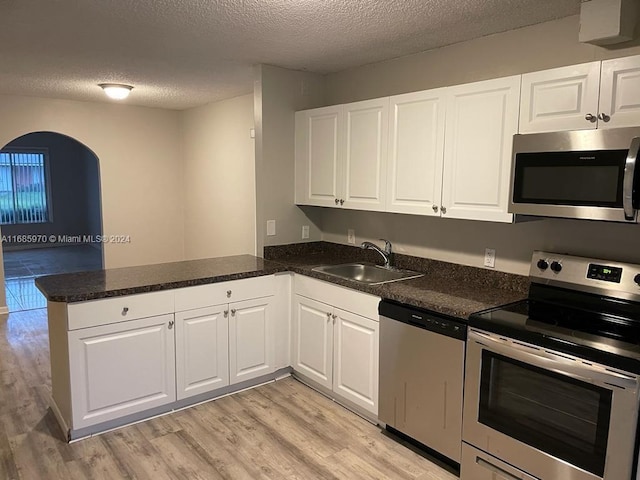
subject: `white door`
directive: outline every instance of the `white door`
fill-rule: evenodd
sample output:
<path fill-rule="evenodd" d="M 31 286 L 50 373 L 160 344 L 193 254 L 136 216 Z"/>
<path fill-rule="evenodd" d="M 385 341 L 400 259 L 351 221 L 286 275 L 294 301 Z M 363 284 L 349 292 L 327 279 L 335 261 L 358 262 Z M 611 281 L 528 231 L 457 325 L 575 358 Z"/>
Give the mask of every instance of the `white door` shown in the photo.
<path fill-rule="evenodd" d="M 174 402 L 176 398 L 174 340 L 174 314 L 159 316 L 76 330 L 69 332 L 70 380 L 72 392 L 73 418 L 71 428 L 75 430 Z"/>
<path fill-rule="evenodd" d="M 640 125 L 640 55 L 636 56 L 603 61 L 601 75 L 600 99 L 598 128 L 614 128 Z"/>
<path fill-rule="evenodd" d="M 390 212 L 439 216 L 439 209 L 441 202 L 442 172 L 445 130 L 445 88 L 394 96 L 390 100 L 390 122 L 386 210 Z"/>
<path fill-rule="evenodd" d="M 519 133 L 527 133 L 587 129 L 595 129 L 597 125 L 598 105 L 598 97 L 600 78 L 600 61 L 535 72 L 522 75 L 522 90 Z"/>
<path fill-rule="evenodd" d="M 344 161 L 344 207 L 354 209 L 385 211 L 385 204 L 387 163 L 388 119 L 389 97 L 343 105 L 345 120 Z"/>
<path fill-rule="evenodd" d="M 273 333 L 271 307 L 273 297 L 267 297 L 230 304 L 229 331 L 229 357 L 230 385 L 274 372 L 275 343 Z"/>
<path fill-rule="evenodd" d="M 323 206 L 335 206 L 342 189 L 341 137 L 342 105 L 297 112 L 296 115 L 295 175 L 296 177 L 295 200 L 297 204 Z"/>
<path fill-rule="evenodd" d="M 335 312 L 336 316 L 334 328 L 334 372 L 333 391 L 375 415 L 378 414 L 379 328 L 378 322 L 352 313 L 336 309 Z"/>
<path fill-rule="evenodd" d="M 512 215 L 507 213 L 513 136 L 518 130 L 518 102 L 520 90 L 520 75 L 458 86 L 448 89 L 442 201 L 442 218 L 456 218 L 502 222 L 512 222 Z"/>
<path fill-rule="evenodd" d="M 228 328 L 228 304 L 175 313 L 176 323 L 176 373 L 177 395 L 178 400 L 204 393 L 229 385 Z"/>
<path fill-rule="evenodd" d="M 299 373 L 325 387 L 331 390 L 333 381 L 332 370 L 332 359 L 333 330 L 332 319 L 333 307 L 296 294 L 294 303 L 292 338 L 293 342 L 293 369 Z"/>

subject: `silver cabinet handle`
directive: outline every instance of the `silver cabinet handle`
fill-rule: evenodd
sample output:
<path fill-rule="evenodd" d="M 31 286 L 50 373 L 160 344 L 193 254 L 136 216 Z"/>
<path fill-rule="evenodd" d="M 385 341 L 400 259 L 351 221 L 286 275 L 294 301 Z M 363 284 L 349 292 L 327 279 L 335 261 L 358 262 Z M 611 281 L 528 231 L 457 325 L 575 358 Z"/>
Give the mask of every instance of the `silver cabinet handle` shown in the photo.
<path fill-rule="evenodd" d="M 344 203 L 344 199 L 340 199 L 340 205 L 343 205 Z"/>
<path fill-rule="evenodd" d="M 440 208 L 436 205 L 433 205 L 432 208 L 435 213 L 437 213 L 439 209 Z"/>
<path fill-rule="evenodd" d="M 128 307 L 124 307 L 122 310 L 122 316 L 126 316 L 129 310 L 129 308 Z"/>
<path fill-rule="evenodd" d="M 634 137 L 631 143 L 626 160 L 623 179 L 623 208 L 625 219 L 631 221 L 635 219 L 635 215 L 636 213 L 633 206 L 633 195 L 636 164 L 637 163 L 640 149 L 640 137 Z"/>
<path fill-rule="evenodd" d="M 597 117 L 590 113 L 589 113 L 585 115 L 585 119 L 590 122 L 593 123 L 597 120 Z"/>
<path fill-rule="evenodd" d="M 441 210 L 442 214 L 446 214 L 447 210 L 446 207 L 442 206 L 441 205 Z"/>
<path fill-rule="evenodd" d="M 232 290 L 227 290 L 226 294 L 227 298 L 230 298 L 232 294 Z"/>
<path fill-rule="evenodd" d="M 329 312 L 326 313 L 327 319 L 327 321 L 330 321 L 331 317 L 331 313 Z"/>
<path fill-rule="evenodd" d="M 332 315 L 333 323 L 335 323 L 337 316 L 338 315 L 334 314 Z"/>
<path fill-rule="evenodd" d="M 604 113 L 600 113 L 598 116 L 598 119 L 603 121 L 605 122 L 609 122 L 610 118 L 610 116 Z"/>
<path fill-rule="evenodd" d="M 236 309 L 231 309 L 231 315 L 234 316 L 236 315 Z"/>
<path fill-rule="evenodd" d="M 226 310 L 222 313 L 224 313 L 224 318 L 228 318 L 229 312 L 229 310 Z"/>
<path fill-rule="evenodd" d="M 173 321 L 169 321 L 168 325 L 168 329 L 172 329 L 174 325 L 175 322 L 172 320 Z"/>
<path fill-rule="evenodd" d="M 340 201 L 340 200 L 336 198 L 335 200 L 335 204 L 338 205 Z"/>

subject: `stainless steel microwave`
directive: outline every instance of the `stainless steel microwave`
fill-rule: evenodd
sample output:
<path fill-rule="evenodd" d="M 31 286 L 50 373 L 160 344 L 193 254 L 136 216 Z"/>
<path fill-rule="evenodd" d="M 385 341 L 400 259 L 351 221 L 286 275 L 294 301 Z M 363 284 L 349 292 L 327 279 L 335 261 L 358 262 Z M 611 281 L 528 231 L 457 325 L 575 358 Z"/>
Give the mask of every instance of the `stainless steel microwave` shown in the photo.
<path fill-rule="evenodd" d="M 638 223 L 640 219 L 638 213 L 640 206 L 640 169 L 638 156 L 640 145 L 640 127 L 573 131 L 533 134 L 514 135 L 513 158 L 509 209 L 510 213 L 527 215 Z"/>

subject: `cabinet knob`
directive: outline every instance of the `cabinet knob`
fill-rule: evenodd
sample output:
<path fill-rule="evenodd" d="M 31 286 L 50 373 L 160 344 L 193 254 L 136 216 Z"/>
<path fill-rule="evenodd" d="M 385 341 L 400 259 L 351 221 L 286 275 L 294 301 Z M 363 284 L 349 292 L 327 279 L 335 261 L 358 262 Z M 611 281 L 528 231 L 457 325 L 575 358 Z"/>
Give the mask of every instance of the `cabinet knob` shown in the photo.
<path fill-rule="evenodd" d="M 334 323 L 337 317 L 337 315 L 335 314 L 333 314 L 332 317 L 334 321 Z"/>
<path fill-rule="evenodd" d="M 610 116 L 604 113 L 601 113 L 598 115 L 598 119 L 605 122 L 609 122 L 610 118 Z"/>
<path fill-rule="evenodd" d="M 344 199 L 340 199 L 340 205 L 343 205 L 344 203 Z"/>
<path fill-rule="evenodd" d="M 329 312 L 326 313 L 327 319 L 327 321 L 330 321 L 331 317 L 331 313 Z"/>
<path fill-rule="evenodd" d="M 225 310 L 224 313 L 224 318 L 228 318 L 229 312 L 229 310 Z"/>
<path fill-rule="evenodd" d="M 172 320 L 173 321 L 169 321 L 168 325 L 168 329 L 172 329 L 174 325 L 174 321 Z"/>
<path fill-rule="evenodd" d="M 227 290 L 226 294 L 228 299 L 229 298 L 230 298 L 232 294 L 232 290 Z"/>
<path fill-rule="evenodd" d="M 231 309 L 231 315 L 234 316 L 236 315 L 236 309 Z"/>
<path fill-rule="evenodd" d="M 590 113 L 588 113 L 585 115 L 585 119 L 590 122 L 593 123 L 597 120 L 597 117 Z"/>
<path fill-rule="evenodd" d="M 433 205 L 432 208 L 435 213 L 437 213 L 439 209 L 440 208 L 436 205 Z"/>
<path fill-rule="evenodd" d="M 447 210 L 446 207 L 442 206 L 441 205 L 441 210 L 442 214 L 446 214 Z"/>
<path fill-rule="evenodd" d="M 340 201 L 340 200 L 336 198 L 335 200 L 335 204 L 338 205 Z"/>
<path fill-rule="evenodd" d="M 126 316 L 129 310 L 129 308 L 128 307 L 124 307 L 122 310 L 122 316 Z"/>

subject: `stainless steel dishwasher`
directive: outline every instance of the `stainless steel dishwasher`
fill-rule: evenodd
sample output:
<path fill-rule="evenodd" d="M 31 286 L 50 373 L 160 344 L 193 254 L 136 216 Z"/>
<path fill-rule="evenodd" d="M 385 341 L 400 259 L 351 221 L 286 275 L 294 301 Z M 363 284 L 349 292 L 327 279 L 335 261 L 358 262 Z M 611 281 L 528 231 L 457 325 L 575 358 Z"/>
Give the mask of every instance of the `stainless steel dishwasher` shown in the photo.
<path fill-rule="evenodd" d="M 379 418 L 390 432 L 404 434 L 458 464 L 461 460 L 461 440 L 465 343 L 467 327 L 465 323 L 445 316 L 383 299 L 379 304 L 380 323 Z"/>

